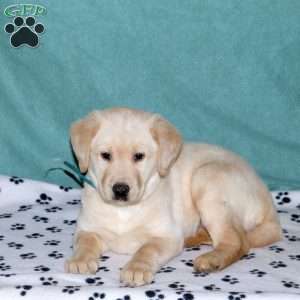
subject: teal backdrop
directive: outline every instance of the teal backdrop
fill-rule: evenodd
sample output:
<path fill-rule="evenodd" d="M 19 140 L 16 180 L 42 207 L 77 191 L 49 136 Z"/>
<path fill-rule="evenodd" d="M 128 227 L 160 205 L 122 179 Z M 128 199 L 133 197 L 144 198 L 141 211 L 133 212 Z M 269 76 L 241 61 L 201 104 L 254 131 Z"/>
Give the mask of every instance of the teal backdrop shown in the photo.
<path fill-rule="evenodd" d="M 0 173 L 70 185 L 74 183 L 62 173 L 54 172 L 45 178 L 45 171 L 54 164 L 52 159 L 59 158 L 72 161 L 68 131 L 71 122 L 83 116 L 92 110 L 116 106 L 126 106 L 160 113 L 176 125 L 187 140 L 218 144 L 237 152 L 249 161 L 264 178 L 271 188 L 300 188 L 300 0 L 211 1 L 207 0 L 188 1 L 176 0 L 169 1 L 111 0 L 94 1 L 52 0 L 28 1 L 24 3 L 40 4 L 48 10 L 45 15 L 35 16 L 36 22 L 44 24 L 45 32 L 39 35 L 39 47 L 33 48 L 24 45 L 14 49 L 10 44 L 10 34 L 4 31 L 5 24 L 13 22 L 14 18 L 4 15 L 6 6 L 25 2 L 1 0 L 0 8 Z"/>

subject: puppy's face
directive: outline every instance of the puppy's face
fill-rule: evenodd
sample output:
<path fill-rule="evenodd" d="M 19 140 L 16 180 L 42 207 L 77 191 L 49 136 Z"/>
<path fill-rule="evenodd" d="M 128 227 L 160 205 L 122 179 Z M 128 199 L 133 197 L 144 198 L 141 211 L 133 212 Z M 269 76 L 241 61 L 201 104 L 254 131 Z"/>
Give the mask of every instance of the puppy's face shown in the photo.
<path fill-rule="evenodd" d="M 71 129 L 71 140 L 74 151 L 78 159 L 81 170 L 85 172 L 88 167 L 89 174 L 92 178 L 97 186 L 97 190 L 102 200 L 110 204 L 120 206 L 133 205 L 143 200 L 145 194 L 149 189 L 149 185 L 153 184 L 154 178 L 167 175 L 169 169 L 179 154 L 181 146 L 181 139 L 175 128 L 160 117 L 138 111 L 126 109 L 115 109 L 113 110 L 99 111 L 91 114 L 86 118 L 74 124 Z"/>

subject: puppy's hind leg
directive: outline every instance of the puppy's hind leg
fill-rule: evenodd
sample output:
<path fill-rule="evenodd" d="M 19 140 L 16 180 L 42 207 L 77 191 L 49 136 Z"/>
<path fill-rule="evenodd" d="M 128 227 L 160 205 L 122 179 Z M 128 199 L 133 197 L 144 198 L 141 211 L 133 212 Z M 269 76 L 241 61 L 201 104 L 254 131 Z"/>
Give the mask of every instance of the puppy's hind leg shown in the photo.
<path fill-rule="evenodd" d="M 249 244 L 244 229 L 237 216 L 235 216 L 228 202 L 228 197 L 240 196 L 234 194 L 235 188 L 232 184 L 229 171 L 222 165 L 216 163 L 199 170 L 199 173 L 194 176 L 193 183 L 193 189 L 192 194 L 195 205 L 198 209 L 203 226 L 207 229 L 209 235 L 212 241 L 213 250 L 196 258 L 194 262 L 194 267 L 196 271 L 203 271 L 207 272 L 220 270 L 240 259 L 243 255 L 247 253 L 249 249 Z"/>

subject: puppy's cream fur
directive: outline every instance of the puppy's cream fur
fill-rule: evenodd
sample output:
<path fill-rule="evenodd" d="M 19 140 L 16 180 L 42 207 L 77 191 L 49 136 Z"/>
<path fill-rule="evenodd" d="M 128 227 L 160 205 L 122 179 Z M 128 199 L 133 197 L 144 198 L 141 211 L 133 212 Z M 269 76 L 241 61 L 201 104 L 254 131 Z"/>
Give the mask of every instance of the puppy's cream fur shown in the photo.
<path fill-rule="evenodd" d="M 174 127 L 160 116 L 131 109 L 120 108 L 93 112 L 85 118 L 74 123 L 71 128 L 71 142 L 82 172 L 87 172 L 97 186 L 96 190 L 86 184 L 82 194 L 82 205 L 74 241 L 74 255 L 65 264 L 66 272 L 79 273 L 96 272 L 99 256 L 107 250 L 134 255 L 121 271 L 121 281 L 128 286 L 138 286 L 151 282 L 155 273 L 162 265 L 181 252 L 185 244 L 189 246 L 197 244 L 212 244 L 213 250 L 196 258 L 194 262 L 195 269 L 199 271 L 213 271 L 222 269 L 236 261 L 252 247 L 261 247 L 277 241 L 281 238 L 281 230 L 271 196 L 266 187 L 247 163 L 236 155 L 219 147 L 205 144 L 183 144 L 180 135 Z M 127 183 L 130 188 L 127 201 L 115 200 L 112 187 L 117 182 Z M 142 153 L 146 156 L 138 162 L 133 159 L 135 153 Z M 103 160 L 102 152 L 110 153 L 111 160 Z"/>

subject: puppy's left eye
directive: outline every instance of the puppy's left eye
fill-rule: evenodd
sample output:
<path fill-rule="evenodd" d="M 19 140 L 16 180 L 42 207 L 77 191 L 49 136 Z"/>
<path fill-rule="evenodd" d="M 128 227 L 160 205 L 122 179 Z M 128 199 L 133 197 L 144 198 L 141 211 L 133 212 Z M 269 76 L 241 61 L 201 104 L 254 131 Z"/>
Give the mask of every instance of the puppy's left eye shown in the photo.
<path fill-rule="evenodd" d="M 138 152 L 133 155 L 133 160 L 136 162 L 143 160 L 145 156 L 145 154 L 140 152 Z"/>

